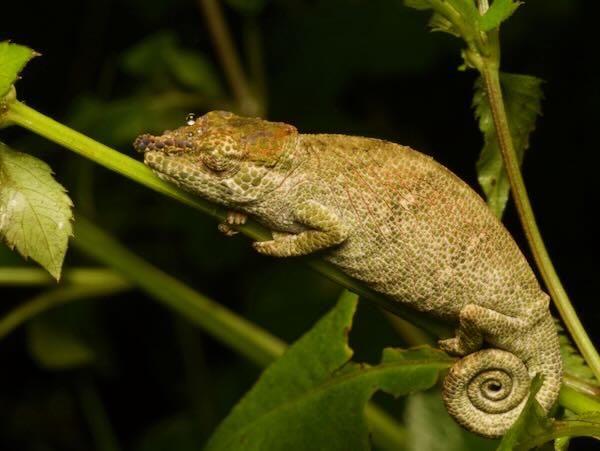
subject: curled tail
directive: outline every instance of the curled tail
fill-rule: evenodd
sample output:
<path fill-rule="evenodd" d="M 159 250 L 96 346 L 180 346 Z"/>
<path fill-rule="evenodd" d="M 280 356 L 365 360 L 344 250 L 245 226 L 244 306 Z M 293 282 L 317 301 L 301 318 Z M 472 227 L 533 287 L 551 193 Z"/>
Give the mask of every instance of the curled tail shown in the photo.
<path fill-rule="evenodd" d="M 453 366 L 444 381 L 443 395 L 447 410 L 465 428 L 483 436 L 494 438 L 504 435 L 520 414 L 528 398 L 531 379 L 538 373 L 543 374 L 543 384 L 536 396 L 537 401 L 547 412 L 557 399 L 562 379 L 562 364 L 557 336 L 552 317 L 548 314 L 530 330 L 516 340 L 514 353 L 498 349 L 484 349 L 465 356 Z"/>

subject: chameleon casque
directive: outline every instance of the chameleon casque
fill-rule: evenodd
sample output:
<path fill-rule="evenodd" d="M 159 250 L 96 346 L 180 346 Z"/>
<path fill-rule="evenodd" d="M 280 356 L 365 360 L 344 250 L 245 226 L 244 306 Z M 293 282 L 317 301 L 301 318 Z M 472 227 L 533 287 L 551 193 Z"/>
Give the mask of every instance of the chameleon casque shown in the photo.
<path fill-rule="evenodd" d="M 213 111 L 161 136 L 140 135 L 133 146 L 144 155 L 144 161 L 159 177 L 231 210 L 226 222 L 230 225 L 242 223 L 249 214 L 272 231 L 273 240 L 253 243 L 257 252 L 280 257 L 304 255 L 323 250 L 323 257 L 353 277 L 397 301 L 450 322 L 457 327 L 455 337 L 438 342 L 442 350 L 461 358 L 451 369 L 444 381 L 443 396 L 448 411 L 464 427 L 483 436 L 498 437 L 508 431 L 528 399 L 530 380 L 537 373 L 543 374 L 543 384 L 536 398 L 547 412 L 557 399 L 562 377 L 562 365 L 557 334 L 549 309 L 549 298 L 541 289 L 534 274 L 515 242 L 482 200 L 469 186 L 435 160 L 406 146 L 369 138 L 330 134 L 299 134 L 292 125 L 236 116 L 230 112 Z"/>

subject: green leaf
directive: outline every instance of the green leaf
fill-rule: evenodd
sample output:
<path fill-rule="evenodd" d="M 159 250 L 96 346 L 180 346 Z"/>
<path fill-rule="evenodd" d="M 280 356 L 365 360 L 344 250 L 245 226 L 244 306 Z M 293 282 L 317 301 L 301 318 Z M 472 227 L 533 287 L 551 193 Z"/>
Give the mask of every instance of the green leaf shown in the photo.
<path fill-rule="evenodd" d="M 404 415 L 407 430 L 406 451 L 492 451 L 496 449 L 498 441 L 477 436 L 463 429 L 448 413 L 443 403 L 440 389 L 436 387 L 428 391 L 411 394 L 407 399 Z"/>
<path fill-rule="evenodd" d="M 501 23 L 511 16 L 514 12 L 523 2 L 512 0 L 494 0 L 490 7 L 483 16 L 480 16 L 480 30 L 486 32 L 499 27 Z"/>
<path fill-rule="evenodd" d="M 600 438 L 600 412 L 592 411 L 567 420 L 555 420 L 546 416 L 544 410 L 534 398 L 542 384 L 542 377 L 538 374 L 532 379 L 530 395 L 519 417 L 511 428 L 502 439 L 497 451 L 526 451 L 540 446 L 557 438 L 584 436 Z"/>
<path fill-rule="evenodd" d="M 408 397 L 404 415 L 406 419 L 407 435 L 407 451 L 427 450 L 432 451 L 465 451 L 466 449 L 461 429 L 455 421 L 450 418 L 443 404 L 440 391 L 432 389 L 426 392 L 419 392 Z"/>
<path fill-rule="evenodd" d="M 504 436 L 497 451 L 512 451 L 526 436 L 536 434 L 548 429 L 552 420 L 547 418 L 544 411 L 535 398 L 536 395 L 542 385 L 542 377 L 538 374 L 533 378 L 530 388 L 530 395 L 521 413 L 511 428 Z"/>
<path fill-rule="evenodd" d="M 434 13 L 428 25 L 435 31 L 444 31 L 458 37 L 462 37 L 465 41 L 469 42 L 473 40 L 473 36 L 479 32 L 478 28 L 480 16 L 474 1 L 470 0 L 405 0 L 405 5 L 418 10 L 423 10 L 432 9 Z"/>
<path fill-rule="evenodd" d="M 508 199 L 509 189 L 509 181 L 504 168 L 490 107 L 481 79 L 479 77 L 475 83 L 475 91 L 472 105 L 475 110 L 475 115 L 484 138 L 484 144 L 477 164 L 478 180 L 485 194 L 489 207 L 497 216 L 501 217 Z M 500 79 L 505 107 L 514 147 L 519 163 L 523 160 L 524 153 L 529 145 L 529 135 L 534 130 L 537 117 L 540 113 L 543 96 L 541 88 L 542 80 L 533 76 L 516 74 L 500 73 Z"/>
<path fill-rule="evenodd" d="M 369 450 L 369 431 L 364 416 L 365 404 L 375 391 L 383 390 L 396 396 L 430 387 L 436 382 L 440 370 L 449 366 L 451 360 L 444 354 L 428 348 L 405 351 L 386 350 L 381 364 L 373 366 L 348 362 L 353 352 L 346 343 L 357 301 L 355 295 L 346 292 L 333 310 L 326 315 L 305 335 L 292 345 L 282 357 L 265 370 L 258 381 L 220 425 L 208 443 L 206 450 L 284 450 L 288 451 L 314 449 L 341 450 Z"/>
<path fill-rule="evenodd" d="M 576 348 L 558 320 L 555 320 L 555 325 L 558 331 L 560 346 L 560 350 L 565 372 L 592 384 L 599 384 L 592 371 Z"/>
<path fill-rule="evenodd" d="M 58 324 L 43 315 L 32 320 L 29 324 L 27 329 L 28 337 L 28 345 L 30 352 L 35 360 L 43 367 L 54 370 L 59 369 L 68 369 L 80 367 L 88 365 L 94 362 L 95 358 L 94 351 L 75 334 L 70 330 Z"/>
<path fill-rule="evenodd" d="M 0 235 L 6 242 L 10 248 L 15 248 L 26 258 L 30 257 L 36 261 L 58 280 L 60 276 L 63 260 L 67 249 L 68 239 L 72 234 L 71 213 L 72 202 L 61 185 L 54 180 L 51 169 L 42 161 L 32 156 L 15 151 L 0 142 Z"/>
<path fill-rule="evenodd" d="M 27 47 L 11 43 L 8 41 L 2 41 L 0 44 L 0 99 L 4 97 L 17 79 L 20 72 L 30 59 L 39 54 Z"/>

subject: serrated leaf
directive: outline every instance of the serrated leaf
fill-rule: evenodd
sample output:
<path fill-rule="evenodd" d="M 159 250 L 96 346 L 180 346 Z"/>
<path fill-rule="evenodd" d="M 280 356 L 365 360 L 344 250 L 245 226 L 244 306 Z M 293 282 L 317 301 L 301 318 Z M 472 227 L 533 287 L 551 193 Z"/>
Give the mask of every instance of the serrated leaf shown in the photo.
<path fill-rule="evenodd" d="M 2 41 L 0 44 L 0 99 L 6 95 L 11 87 L 17 79 L 20 72 L 30 59 L 37 55 L 37 53 L 28 47 L 10 43 L 9 41 Z"/>
<path fill-rule="evenodd" d="M 47 369 L 70 369 L 85 366 L 90 364 L 94 361 L 95 357 L 93 350 L 70 330 L 59 326 L 45 317 L 41 316 L 32 320 L 28 325 L 27 330 L 28 346 L 31 354 L 38 364 Z"/>
<path fill-rule="evenodd" d="M 511 16 L 514 12 L 523 2 L 512 0 L 494 0 L 490 7 L 482 17 L 481 15 L 479 21 L 480 23 L 480 30 L 486 32 L 499 27 L 501 23 Z"/>
<path fill-rule="evenodd" d="M 457 36 L 462 36 L 465 40 L 469 38 L 468 34 L 480 31 L 475 29 L 467 29 L 473 25 L 477 26 L 480 15 L 475 5 L 475 2 L 471 0 L 405 0 L 405 5 L 414 9 L 421 10 L 432 9 L 434 13 L 429 24 L 435 31 L 446 31 Z"/>
<path fill-rule="evenodd" d="M 475 110 L 475 115 L 484 138 L 484 144 L 477 164 L 478 180 L 485 194 L 488 205 L 497 216 L 501 217 L 506 205 L 510 188 L 508 178 L 504 168 L 490 107 L 481 79 L 479 77 L 475 84 L 475 91 L 472 105 Z M 507 117 L 514 147 L 519 163 L 522 162 L 524 153 L 529 145 L 529 135 L 534 130 L 537 117 L 540 113 L 543 96 L 541 88 L 542 80 L 533 76 L 516 74 L 500 73 L 500 79 Z"/>
<path fill-rule="evenodd" d="M 42 161 L 30 155 L 13 150 L 6 145 L 0 142 L 0 235 L 6 242 L 10 248 L 15 248 L 26 258 L 30 257 L 36 261 L 58 280 L 60 276 L 63 260 L 67 249 L 68 239 L 71 235 L 72 203 L 62 186 L 53 179 L 51 169 Z"/>
<path fill-rule="evenodd" d="M 365 404 L 375 391 L 380 389 L 397 396 L 432 386 L 438 378 L 438 372 L 449 365 L 450 360 L 442 353 L 426 348 L 407 352 L 387 351 L 383 363 L 377 366 L 349 363 L 352 351 L 346 343 L 357 301 L 355 295 L 346 293 L 341 298 L 336 307 L 326 315 L 305 335 L 292 345 L 281 358 L 265 370 L 256 384 L 237 405 L 218 428 L 205 449 L 210 451 L 227 450 L 284 450 L 288 451 L 312 449 L 343 450 L 369 450 L 369 431 L 364 416 Z"/>
<path fill-rule="evenodd" d="M 571 340 L 564 330 L 559 322 L 555 318 L 555 323 L 558 333 L 560 345 L 560 350 L 565 372 L 575 376 L 583 380 L 592 384 L 598 384 L 593 372 L 589 367 L 581 355 L 573 344 Z"/>
<path fill-rule="evenodd" d="M 433 13 L 428 23 L 428 25 L 432 31 L 436 31 L 445 32 L 452 35 L 456 37 L 461 37 L 460 32 L 452 22 L 442 15 L 436 12 L 437 13 Z"/>

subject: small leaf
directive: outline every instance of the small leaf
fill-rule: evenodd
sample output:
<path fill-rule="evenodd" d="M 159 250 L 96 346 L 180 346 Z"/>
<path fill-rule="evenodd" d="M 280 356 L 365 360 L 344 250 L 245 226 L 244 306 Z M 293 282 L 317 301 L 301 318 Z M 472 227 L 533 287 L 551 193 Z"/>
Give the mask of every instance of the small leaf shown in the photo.
<path fill-rule="evenodd" d="M 237 405 L 218 428 L 205 449 L 209 451 L 234 449 L 243 450 L 284 450 L 288 451 L 314 449 L 343 450 L 369 450 L 369 430 L 364 417 L 365 404 L 378 388 L 396 396 L 431 387 L 436 381 L 440 370 L 449 366 L 450 361 L 445 354 L 426 348 L 403 352 L 386 350 L 383 364 L 373 366 L 348 362 L 353 352 L 346 343 L 356 305 L 356 295 L 346 293 L 341 298 L 336 307 L 326 315 L 305 335 L 301 338 L 277 361 L 265 370 L 256 384 Z"/>
<path fill-rule="evenodd" d="M 475 115 L 479 122 L 479 126 L 484 138 L 484 144 L 477 164 L 478 180 L 485 194 L 489 207 L 497 216 L 501 217 L 506 205 L 510 188 L 508 178 L 504 168 L 490 107 L 480 77 L 475 84 L 475 91 L 472 104 L 475 110 Z M 537 117 L 540 113 L 543 96 L 541 88 L 542 80 L 533 76 L 516 74 L 500 73 L 500 79 L 505 107 L 514 147 L 519 163 L 522 162 L 524 153 L 529 145 L 529 135 L 534 130 Z"/>
<path fill-rule="evenodd" d="M 60 276 L 63 260 L 67 249 L 68 239 L 72 232 L 71 220 L 72 216 L 72 202 L 61 185 L 54 180 L 51 169 L 42 161 L 28 154 L 17 152 L 0 142 L 0 235 L 11 248 L 15 248 L 26 258 L 31 257 L 41 265 L 58 280 Z"/>
<path fill-rule="evenodd" d="M 480 16 L 480 30 L 486 32 L 499 27 L 501 23 L 511 16 L 514 12 L 523 2 L 512 0 L 494 0 L 490 7 L 483 16 Z"/>
<path fill-rule="evenodd" d="M 27 47 L 11 43 L 8 41 L 2 41 L 0 44 L 0 99 L 2 99 L 8 92 L 17 79 L 20 72 L 30 59 L 39 54 Z"/>
<path fill-rule="evenodd" d="M 405 5 L 418 10 L 423 10 L 432 9 L 433 13 L 432 17 L 428 25 L 435 31 L 442 31 L 447 32 L 457 37 L 461 37 L 467 41 L 471 40 L 473 35 L 479 32 L 477 28 L 480 16 L 475 4 L 472 0 L 405 0 Z"/>

